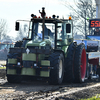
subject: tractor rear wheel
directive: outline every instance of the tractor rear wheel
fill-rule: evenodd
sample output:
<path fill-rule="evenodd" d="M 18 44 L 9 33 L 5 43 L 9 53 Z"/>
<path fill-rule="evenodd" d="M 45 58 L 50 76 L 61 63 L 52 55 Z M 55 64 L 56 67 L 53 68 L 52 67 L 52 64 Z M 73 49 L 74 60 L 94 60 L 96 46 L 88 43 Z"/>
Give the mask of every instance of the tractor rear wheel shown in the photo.
<path fill-rule="evenodd" d="M 9 83 L 20 83 L 22 81 L 22 77 L 19 75 L 7 75 L 7 79 Z"/>
<path fill-rule="evenodd" d="M 74 43 L 71 43 L 68 48 L 67 53 L 67 57 L 65 59 L 65 70 L 63 82 L 65 82 L 69 83 L 73 82 L 74 78 L 74 74 L 73 70 L 74 64 L 73 65 L 74 60 L 74 56 L 76 45 L 75 41 Z"/>
<path fill-rule="evenodd" d="M 64 57 L 62 53 L 56 52 L 54 53 L 52 53 L 49 58 L 50 62 L 50 66 L 54 68 L 55 69 L 51 69 L 50 71 L 49 84 L 54 84 L 52 85 L 57 84 L 61 84 L 63 79 L 64 69 Z"/>
<path fill-rule="evenodd" d="M 86 71 L 86 53 L 84 44 L 81 44 L 77 46 L 75 51 L 74 62 L 74 82 L 75 82 L 79 83 L 84 82 Z"/>

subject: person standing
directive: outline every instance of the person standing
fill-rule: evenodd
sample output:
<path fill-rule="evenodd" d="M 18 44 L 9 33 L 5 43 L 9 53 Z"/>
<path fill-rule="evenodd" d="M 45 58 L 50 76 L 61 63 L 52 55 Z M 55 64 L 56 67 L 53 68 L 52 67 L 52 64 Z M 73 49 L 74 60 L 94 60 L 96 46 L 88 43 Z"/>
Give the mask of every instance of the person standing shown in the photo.
<path fill-rule="evenodd" d="M 100 36 L 100 31 L 98 27 L 95 29 L 94 35 L 99 36 Z"/>

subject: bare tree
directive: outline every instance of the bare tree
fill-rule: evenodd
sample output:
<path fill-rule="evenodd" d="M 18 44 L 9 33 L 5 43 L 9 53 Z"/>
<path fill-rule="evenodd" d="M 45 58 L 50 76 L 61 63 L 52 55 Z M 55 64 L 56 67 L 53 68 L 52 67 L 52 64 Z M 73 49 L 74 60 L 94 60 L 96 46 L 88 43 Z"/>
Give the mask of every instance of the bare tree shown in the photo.
<path fill-rule="evenodd" d="M 84 35 L 85 37 L 88 33 L 89 35 L 89 25 L 88 27 L 89 21 L 88 22 L 87 18 L 91 19 L 96 17 L 96 7 L 94 3 L 93 4 L 93 0 L 73 0 L 74 4 L 73 6 L 72 3 L 68 2 L 66 1 L 68 0 L 63 0 L 63 4 L 73 12 L 70 14 L 73 20 L 73 23 L 74 33 L 78 33 Z"/>
<path fill-rule="evenodd" d="M 6 37 L 8 32 L 9 32 L 7 21 L 4 19 L 0 19 L 0 40 L 5 38 Z"/>

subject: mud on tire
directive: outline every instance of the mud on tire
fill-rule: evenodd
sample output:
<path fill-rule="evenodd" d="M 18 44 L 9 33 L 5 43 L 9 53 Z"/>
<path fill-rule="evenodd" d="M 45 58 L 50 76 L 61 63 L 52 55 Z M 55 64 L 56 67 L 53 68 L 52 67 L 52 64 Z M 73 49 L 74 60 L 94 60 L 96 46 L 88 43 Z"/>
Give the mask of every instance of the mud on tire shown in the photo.
<path fill-rule="evenodd" d="M 62 53 L 56 52 L 54 53 L 52 53 L 49 58 L 50 62 L 50 66 L 54 68 L 55 69 L 51 69 L 50 71 L 49 84 L 55 84 L 53 85 L 57 84 L 61 84 L 63 79 L 64 69 L 64 57 Z"/>

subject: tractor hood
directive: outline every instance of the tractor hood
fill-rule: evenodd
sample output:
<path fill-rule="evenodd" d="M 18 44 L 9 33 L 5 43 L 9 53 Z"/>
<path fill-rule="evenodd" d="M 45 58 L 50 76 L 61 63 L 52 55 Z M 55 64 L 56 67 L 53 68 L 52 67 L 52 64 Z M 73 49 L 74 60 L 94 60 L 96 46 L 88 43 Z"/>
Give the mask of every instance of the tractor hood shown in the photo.
<path fill-rule="evenodd" d="M 34 41 L 32 40 L 28 42 L 25 47 L 27 48 L 30 47 L 34 47 L 34 49 L 41 49 L 41 47 L 44 47 L 48 45 L 51 46 L 51 44 L 50 40 L 45 40 L 40 42 L 38 41 Z"/>

